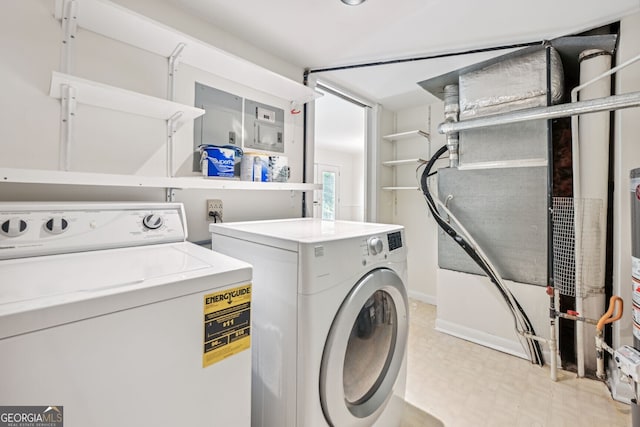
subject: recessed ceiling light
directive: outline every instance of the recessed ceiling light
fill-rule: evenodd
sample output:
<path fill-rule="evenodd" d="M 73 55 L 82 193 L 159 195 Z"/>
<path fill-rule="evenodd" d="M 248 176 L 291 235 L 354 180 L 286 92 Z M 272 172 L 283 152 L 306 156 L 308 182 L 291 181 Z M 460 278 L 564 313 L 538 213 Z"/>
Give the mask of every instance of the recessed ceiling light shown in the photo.
<path fill-rule="evenodd" d="M 364 2 L 366 0 L 341 0 L 344 4 L 351 5 L 358 5 Z"/>

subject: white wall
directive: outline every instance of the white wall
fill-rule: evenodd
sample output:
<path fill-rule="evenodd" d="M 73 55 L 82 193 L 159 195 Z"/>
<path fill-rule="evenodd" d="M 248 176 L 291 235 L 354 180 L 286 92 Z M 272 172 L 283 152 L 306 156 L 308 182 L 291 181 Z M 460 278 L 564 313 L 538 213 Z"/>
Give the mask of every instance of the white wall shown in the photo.
<path fill-rule="evenodd" d="M 358 152 L 353 155 L 352 170 L 352 179 L 351 183 L 352 191 L 352 196 L 349 207 L 351 220 L 356 221 L 365 221 L 365 187 L 366 183 L 365 168 L 365 152 Z"/>
<path fill-rule="evenodd" d="M 509 354 L 524 358 L 528 357 L 515 331 L 513 318 L 502 296 L 487 277 L 443 269 L 438 269 L 438 301 L 437 316 L 435 329 Z M 520 304 L 530 321 L 537 336 L 545 338 L 550 338 L 548 310 L 549 299 L 543 287 L 508 281 L 504 282 Z M 541 345 L 545 360 L 550 361 L 548 346 Z"/>
<path fill-rule="evenodd" d="M 58 168 L 60 102 L 48 96 L 52 69 L 58 71 L 62 36 L 60 23 L 53 16 L 54 1 L 49 0 L 9 2 L 0 18 L 0 51 L 4 55 L 0 65 L 0 78 L 3 83 L 3 94 L 0 98 L 0 167 L 54 169 Z M 109 173 L 164 176 L 166 172 L 166 126 L 164 121 L 78 104 L 70 170 Z M 167 76 L 167 59 L 79 28 L 76 42 L 74 75 L 161 98 L 166 98 Z M 175 200 L 185 202 L 191 241 L 208 239 L 205 206 L 206 198 L 220 198 L 224 202 L 224 221 L 301 216 L 301 192 L 279 191 L 178 191 Z M 181 65 L 177 74 L 176 101 L 193 106 L 196 81 L 263 103 L 285 109 L 285 154 L 289 159 L 293 182 L 302 182 L 303 115 L 289 115 L 289 102 L 185 65 Z M 121 3 L 168 25 L 222 47 L 297 80 L 301 80 L 302 70 L 244 43 L 200 20 L 161 2 L 145 0 L 128 0 Z M 164 190 L 0 184 L 0 200 L 135 200 L 164 201 Z M 192 175 L 193 123 L 187 123 L 176 134 L 174 161 L 176 175 Z"/>
<path fill-rule="evenodd" d="M 437 226 L 429 213 L 424 197 L 420 191 L 406 190 L 391 191 L 391 222 L 405 225 L 408 251 L 408 277 L 410 296 L 434 304 L 436 303 L 437 243 Z M 431 151 L 428 139 L 418 136 L 389 143 L 391 149 L 387 151 L 385 160 L 419 158 L 428 160 L 435 151 L 444 144 L 444 137 L 438 134 L 436 129 L 443 116 L 443 104 L 439 103 L 431 106 L 422 106 L 399 111 L 395 115 L 395 123 L 391 133 L 420 129 L 431 133 Z M 417 164 L 397 166 L 390 172 L 395 175 L 395 184 L 392 177 L 387 177 L 387 185 L 420 187 L 416 172 Z M 438 184 L 435 177 L 430 180 L 433 189 Z M 447 163 L 439 163 L 438 167 Z"/>
<path fill-rule="evenodd" d="M 640 108 L 618 110 L 615 114 L 614 178 L 615 182 L 613 207 L 614 211 L 613 225 L 614 229 L 613 281 L 614 293 L 623 297 L 625 304 L 625 313 L 622 319 L 614 325 L 613 346 L 617 347 L 626 344 L 632 345 L 632 314 L 631 249 L 630 207 L 630 193 L 629 174 L 630 170 L 640 167 Z M 640 13 L 624 18 L 621 22 L 621 34 L 617 56 L 618 64 L 640 54 Z M 616 90 L 618 94 L 640 91 L 640 61 L 619 72 L 616 76 Z"/>
<path fill-rule="evenodd" d="M 393 223 L 393 208 L 395 197 L 395 192 L 383 191 L 381 187 L 393 185 L 394 171 L 390 168 L 378 165 L 376 170 L 377 186 L 376 221 L 382 223 Z M 383 161 L 390 160 L 394 157 L 394 144 L 383 139 L 382 136 L 395 133 L 395 113 L 380 106 L 379 111 L 379 137 L 376 142 L 377 157 L 376 160 L 379 163 Z"/>
<path fill-rule="evenodd" d="M 337 220 L 362 221 L 364 214 L 364 161 L 362 152 L 348 152 L 315 148 L 315 163 L 320 164 L 338 167 L 340 171 L 339 186 L 339 203 Z"/>

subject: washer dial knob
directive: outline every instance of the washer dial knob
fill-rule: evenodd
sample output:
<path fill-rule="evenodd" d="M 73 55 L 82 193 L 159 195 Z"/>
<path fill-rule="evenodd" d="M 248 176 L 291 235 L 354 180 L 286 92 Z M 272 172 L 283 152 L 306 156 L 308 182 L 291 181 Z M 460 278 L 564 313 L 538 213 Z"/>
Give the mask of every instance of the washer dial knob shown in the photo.
<path fill-rule="evenodd" d="M 18 218 L 12 218 L 3 222 L 0 226 L 0 231 L 4 234 L 9 237 L 16 237 L 22 234 L 26 231 L 27 227 L 27 223 L 25 220 Z"/>
<path fill-rule="evenodd" d="M 52 217 L 43 225 L 46 231 L 52 234 L 59 234 L 67 231 L 69 226 L 69 222 L 65 218 L 61 217 Z"/>
<path fill-rule="evenodd" d="M 143 219 L 143 224 L 147 229 L 154 230 L 158 229 L 163 225 L 164 221 L 162 217 L 160 215 L 156 214 L 147 214 Z"/>
<path fill-rule="evenodd" d="M 369 239 L 368 244 L 369 250 L 371 254 L 372 255 L 376 255 L 382 252 L 383 250 L 383 243 L 381 239 L 377 237 L 373 237 Z"/>

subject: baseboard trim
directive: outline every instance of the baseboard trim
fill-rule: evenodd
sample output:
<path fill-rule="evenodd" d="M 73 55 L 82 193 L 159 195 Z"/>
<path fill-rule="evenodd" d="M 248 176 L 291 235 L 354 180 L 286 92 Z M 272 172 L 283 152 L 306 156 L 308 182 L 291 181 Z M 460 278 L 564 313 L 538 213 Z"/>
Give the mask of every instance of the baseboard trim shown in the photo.
<path fill-rule="evenodd" d="M 496 336 L 477 330 L 473 329 L 440 319 L 436 319 L 435 326 L 436 331 L 444 333 L 481 345 L 518 357 L 528 360 L 530 359 L 523 351 L 521 345 L 518 341 L 512 341 Z"/>
<path fill-rule="evenodd" d="M 408 294 L 409 298 L 413 299 L 432 305 L 437 306 L 437 298 L 434 296 L 426 294 L 421 292 L 413 291 L 409 290 Z"/>

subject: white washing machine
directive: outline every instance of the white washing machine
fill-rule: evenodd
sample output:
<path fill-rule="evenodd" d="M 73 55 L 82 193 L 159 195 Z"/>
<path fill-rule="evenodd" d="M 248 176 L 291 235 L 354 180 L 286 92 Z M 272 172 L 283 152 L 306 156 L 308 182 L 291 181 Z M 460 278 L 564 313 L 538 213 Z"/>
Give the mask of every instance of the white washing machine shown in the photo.
<path fill-rule="evenodd" d="M 55 406 L 66 427 L 158 426 L 250 426 L 250 388 L 251 378 L 250 325 L 251 267 L 246 263 L 187 242 L 185 216 L 181 204 L 66 204 L 0 203 L 0 402 L 4 411 L 11 406 L 32 406 L 34 411 Z"/>
<path fill-rule="evenodd" d="M 406 350 L 408 329 L 407 270 L 403 226 L 310 219 L 283 220 L 214 224 L 210 226 L 213 249 L 251 263 L 254 267 L 252 418 L 252 427 L 315 427 L 396 426 L 400 423 L 406 378 Z"/>

